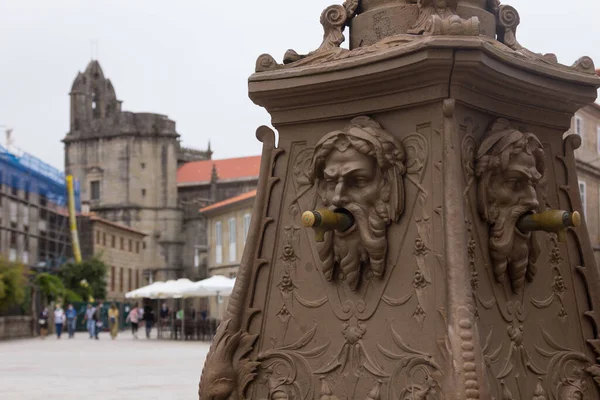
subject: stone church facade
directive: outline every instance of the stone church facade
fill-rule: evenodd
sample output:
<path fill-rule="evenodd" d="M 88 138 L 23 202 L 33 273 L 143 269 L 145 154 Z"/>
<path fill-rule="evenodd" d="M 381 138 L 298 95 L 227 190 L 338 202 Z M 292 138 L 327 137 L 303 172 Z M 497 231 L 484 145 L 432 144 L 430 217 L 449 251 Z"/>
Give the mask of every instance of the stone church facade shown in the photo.
<path fill-rule="evenodd" d="M 136 113 L 122 110 L 122 101 L 117 99 L 115 90 L 110 80 L 105 77 L 98 61 L 94 60 L 75 78 L 70 94 L 70 129 L 63 140 L 65 147 L 65 171 L 79 181 L 81 186 L 81 201 L 89 204 L 91 210 L 101 218 L 120 223 L 146 234 L 143 244 L 144 281 L 174 279 L 185 276 L 195 280 L 206 276 L 205 256 L 207 239 L 204 218 L 197 212 L 200 208 L 255 188 L 258 176 L 258 168 L 248 168 L 247 162 L 220 160 L 212 161 L 212 149 L 200 150 L 184 148 L 180 144 L 175 122 L 164 115 L 152 113 Z"/>

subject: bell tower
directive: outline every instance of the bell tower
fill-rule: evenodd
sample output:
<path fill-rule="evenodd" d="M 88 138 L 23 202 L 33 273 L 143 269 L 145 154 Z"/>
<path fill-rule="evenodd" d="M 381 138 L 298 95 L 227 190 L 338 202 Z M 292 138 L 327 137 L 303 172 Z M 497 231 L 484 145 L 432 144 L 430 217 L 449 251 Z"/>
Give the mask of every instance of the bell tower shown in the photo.
<path fill-rule="evenodd" d="M 98 61 L 94 60 L 88 64 L 86 69 L 83 73 L 79 72 L 74 82 L 70 93 L 71 103 L 71 110 L 70 129 L 73 133 L 78 132 L 89 132 L 106 130 L 115 125 L 121 110 L 121 101 L 117 100 L 114 88 L 110 80 L 105 77 Z"/>

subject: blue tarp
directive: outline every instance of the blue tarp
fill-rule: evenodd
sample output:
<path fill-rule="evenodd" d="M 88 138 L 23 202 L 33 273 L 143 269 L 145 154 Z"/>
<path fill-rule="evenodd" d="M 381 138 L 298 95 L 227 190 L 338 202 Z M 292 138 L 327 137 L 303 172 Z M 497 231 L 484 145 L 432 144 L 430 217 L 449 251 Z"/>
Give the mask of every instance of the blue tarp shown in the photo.
<path fill-rule="evenodd" d="M 20 156 L 10 152 L 5 148 L 0 145 L 0 183 L 12 188 L 22 189 L 30 193 L 35 193 L 46 196 L 49 202 L 61 207 L 68 207 L 68 201 L 66 183 L 66 178 L 64 173 L 33 156 L 25 152 Z M 74 182 L 75 205 L 78 212 L 80 211 L 80 190 L 79 181 Z"/>

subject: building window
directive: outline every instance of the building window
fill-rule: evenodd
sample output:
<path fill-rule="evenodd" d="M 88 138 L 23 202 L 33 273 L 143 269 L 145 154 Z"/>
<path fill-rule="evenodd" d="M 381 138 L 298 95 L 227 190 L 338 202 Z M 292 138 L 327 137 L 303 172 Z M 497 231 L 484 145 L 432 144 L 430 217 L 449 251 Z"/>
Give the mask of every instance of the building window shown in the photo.
<path fill-rule="evenodd" d="M 136 273 L 136 286 L 135 284 L 136 289 L 140 287 L 140 270 L 137 270 Z"/>
<path fill-rule="evenodd" d="M 100 244 L 100 231 L 97 231 L 95 232 L 96 236 L 96 244 Z"/>
<path fill-rule="evenodd" d="M 582 211 L 585 218 L 587 208 L 586 205 L 586 183 L 583 181 L 579 181 L 579 188 L 581 199 L 582 207 Z"/>
<path fill-rule="evenodd" d="M 112 248 L 116 248 L 116 237 L 115 235 L 111 235 L 111 246 Z"/>
<path fill-rule="evenodd" d="M 17 223 L 18 218 L 18 214 L 17 209 L 18 211 L 18 206 L 17 202 L 13 201 L 10 201 L 10 222 Z"/>
<path fill-rule="evenodd" d="M 19 180 L 17 176 L 12 176 L 11 187 L 11 193 L 13 196 L 17 196 L 18 194 L 18 192 Z"/>
<path fill-rule="evenodd" d="M 114 292 L 115 290 L 115 286 L 116 270 L 115 266 L 111 266 L 111 277 L 110 290 Z"/>
<path fill-rule="evenodd" d="M 24 204 L 22 210 L 22 219 L 23 225 L 27 227 L 29 224 L 29 208 L 28 204 Z"/>
<path fill-rule="evenodd" d="M 92 181 L 90 182 L 91 200 L 99 200 L 100 198 L 100 181 L 96 180 L 97 181 Z"/>
<path fill-rule="evenodd" d="M 129 239 L 128 244 L 128 249 L 131 253 L 133 250 L 133 243 L 131 239 Z"/>
<path fill-rule="evenodd" d="M 140 252 L 140 242 L 138 241 L 136 241 L 136 253 L 139 254 Z"/>
<path fill-rule="evenodd" d="M 146 194 L 146 189 L 142 189 L 141 191 L 142 193 L 143 198 Z"/>
<path fill-rule="evenodd" d="M 579 116 L 575 116 L 575 133 L 578 135 L 582 136 L 583 134 L 583 119 Z"/>
<path fill-rule="evenodd" d="M 103 246 L 106 246 L 106 233 L 102 233 L 102 242 Z"/>
<path fill-rule="evenodd" d="M 200 249 L 196 248 L 194 250 L 194 267 L 197 268 L 199 267 L 200 263 Z"/>
<path fill-rule="evenodd" d="M 124 268 L 120 267 L 122 268 L 119 268 L 119 281 L 120 279 L 119 286 L 119 291 L 122 292 L 124 291 Z"/>
<path fill-rule="evenodd" d="M 243 216 L 243 220 L 244 240 L 244 245 L 246 242 L 247 238 L 251 220 L 251 214 L 248 213 Z"/>
<path fill-rule="evenodd" d="M 232 262 L 236 261 L 236 226 L 236 219 L 234 218 L 230 218 L 228 222 L 229 234 L 229 261 Z"/>
<path fill-rule="evenodd" d="M 217 264 L 221 264 L 222 262 L 222 225 L 220 221 L 215 223 L 215 263 Z"/>
<path fill-rule="evenodd" d="M 21 255 L 21 262 L 26 265 L 28 264 L 29 260 L 29 252 L 25 250 L 24 250 Z"/>
<path fill-rule="evenodd" d="M 120 239 L 120 249 L 123 250 L 124 250 L 124 239 L 122 236 Z"/>
<path fill-rule="evenodd" d="M 132 270 L 130 267 L 128 270 L 128 291 L 131 291 L 132 289 L 133 278 L 132 275 Z"/>
<path fill-rule="evenodd" d="M 29 182 L 25 182 L 24 189 L 24 198 L 25 200 L 29 200 L 30 184 Z"/>

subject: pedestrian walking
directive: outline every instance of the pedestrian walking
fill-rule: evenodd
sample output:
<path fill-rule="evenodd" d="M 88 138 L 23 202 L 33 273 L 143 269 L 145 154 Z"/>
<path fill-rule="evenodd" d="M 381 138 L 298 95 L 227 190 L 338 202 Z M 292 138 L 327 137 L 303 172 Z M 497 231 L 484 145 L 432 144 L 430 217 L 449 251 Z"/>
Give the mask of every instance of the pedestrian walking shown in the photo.
<path fill-rule="evenodd" d="M 86 325 L 89 335 L 90 340 L 96 336 L 95 331 L 95 319 L 94 317 L 96 312 L 96 308 L 91 305 L 93 304 L 88 304 L 85 313 L 84 318 L 84 322 Z"/>
<path fill-rule="evenodd" d="M 60 305 L 61 304 L 57 304 L 54 313 L 54 320 L 56 331 L 57 338 L 60 339 L 61 337 L 63 326 L 65 322 L 65 315 L 64 311 Z"/>
<path fill-rule="evenodd" d="M 151 307 L 147 307 L 146 311 L 144 313 L 145 327 L 146 335 L 147 339 L 150 339 L 150 336 L 153 324 L 155 321 L 155 314 L 152 308 Z"/>
<path fill-rule="evenodd" d="M 38 322 L 40 329 L 40 335 L 43 340 L 46 336 L 48 331 L 48 324 L 49 314 L 48 309 L 46 306 L 41 312 L 39 316 Z"/>
<path fill-rule="evenodd" d="M 109 326 L 111 337 L 112 340 L 116 339 L 117 335 L 118 335 L 119 325 L 119 320 L 118 322 L 119 315 L 119 311 L 115 303 L 112 303 L 110 307 L 108 312 Z"/>
<path fill-rule="evenodd" d="M 95 329 L 95 339 L 99 341 L 99 334 L 101 331 L 103 327 L 102 310 L 103 306 L 103 302 L 100 302 L 96 308 L 94 315 Z"/>
<path fill-rule="evenodd" d="M 69 338 L 74 338 L 75 330 L 76 328 L 77 312 L 73 306 L 72 304 L 69 304 L 65 313 L 68 331 Z"/>
<path fill-rule="evenodd" d="M 136 304 L 135 308 L 134 306 L 129 313 L 126 318 L 126 323 L 131 321 L 131 325 L 132 333 L 134 339 L 138 339 L 137 332 L 138 332 L 140 312 L 139 314 L 140 307 L 139 309 Z"/>

